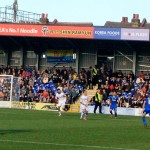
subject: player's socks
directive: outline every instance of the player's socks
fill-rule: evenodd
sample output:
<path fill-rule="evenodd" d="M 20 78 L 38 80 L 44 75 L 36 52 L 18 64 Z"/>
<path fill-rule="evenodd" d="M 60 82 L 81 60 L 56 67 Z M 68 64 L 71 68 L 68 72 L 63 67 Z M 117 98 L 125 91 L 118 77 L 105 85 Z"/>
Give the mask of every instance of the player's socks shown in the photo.
<path fill-rule="evenodd" d="M 83 114 L 85 113 L 81 112 L 80 120 L 81 119 L 83 118 Z"/>
<path fill-rule="evenodd" d="M 145 128 L 146 126 L 147 128 L 147 125 L 146 120 L 144 115 L 142 118 L 142 120 Z"/>
<path fill-rule="evenodd" d="M 113 115 L 112 111 L 110 111 L 111 115 Z"/>
<path fill-rule="evenodd" d="M 115 117 L 117 117 L 117 112 L 115 112 Z"/>
<path fill-rule="evenodd" d="M 110 113 L 112 117 L 113 115 L 113 113 L 111 109 Z"/>
<path fill-rule="evenodd" d="M 61 115 L 61 111 L 59 109 L 58 113 L 60 117 Z"/>
<path fill-rule="evenodd" d="M 85 111 L 83 114 L 83 119 L 86 120 L 87 120 L 87 116 Z"/>

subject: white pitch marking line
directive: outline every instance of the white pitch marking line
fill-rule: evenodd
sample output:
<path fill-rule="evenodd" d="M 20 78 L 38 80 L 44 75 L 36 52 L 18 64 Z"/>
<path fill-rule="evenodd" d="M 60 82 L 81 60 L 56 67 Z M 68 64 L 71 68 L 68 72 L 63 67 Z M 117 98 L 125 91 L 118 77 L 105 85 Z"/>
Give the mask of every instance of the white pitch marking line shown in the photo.
<path fill-rule="evenodd" d="M 108 147 L 99 146 L 81 145 L 70 144 L 66 144 L 52 143 L 37 142 L 31 141 L 22 141 L 8 140 L 0 140 L 0 142 L 5 142 L 18 143 L 33 144 L 46 145 L 50 145 L 63 146 L 78 147 L 94 148 L 101 149 L 106 149 L 121 150 L 140 150 L 138 149 L 134 149 L 122 148 Z"/>

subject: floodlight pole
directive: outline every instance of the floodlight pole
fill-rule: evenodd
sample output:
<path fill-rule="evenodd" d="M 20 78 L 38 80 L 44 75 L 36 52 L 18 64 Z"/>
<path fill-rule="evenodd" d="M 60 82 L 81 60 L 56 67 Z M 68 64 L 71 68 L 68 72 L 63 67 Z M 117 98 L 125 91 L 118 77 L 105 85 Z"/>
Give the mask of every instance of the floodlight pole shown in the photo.
<path fill-rule="evenodd" d="M 17 20 L 17 16 L 18 6 L 18 0 L 14 0 L 13 6 L 14 16 L 14 22 L 18 21 Z"/>

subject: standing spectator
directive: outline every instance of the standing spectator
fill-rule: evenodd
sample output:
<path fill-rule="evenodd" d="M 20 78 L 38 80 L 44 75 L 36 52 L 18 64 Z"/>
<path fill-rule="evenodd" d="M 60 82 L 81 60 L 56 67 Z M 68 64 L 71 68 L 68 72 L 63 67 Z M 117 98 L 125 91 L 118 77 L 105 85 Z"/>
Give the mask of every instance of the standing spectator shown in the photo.
<path fill-rule="evenodd" d="M 77 94 L 74 87 L 72 87 L 71 91 L 70 95 L 71 93 L 71 104 L 74 103 L 75 104 L 76 99 L 77 101 Z"/>
<path fill-rule="evenodd" d="M 52 77 L 53 83 L 56 84 L 57 84 L 59 80 L 59 76 L 56 70 L 54 70 Z"/>
<path fill-rule="evenodd" d="M 120 98 L 118 105 L 120 107 L 126 107 L 126 101 L 125 94 L 123 94 Z"/>
<path fill-rule="evenodd" d="M 29 92 L 28 96 L 29 102 L 33 102 L 34 100 L 34 94 L 30 89 Z"/>
<path fill-rule="evenodd" d="M 102 94 L 100 90 L 101 89 L 98 89 L 95 95 L 95 103 L 94 112 L 95 114 L 98 106 L 99 108 L 99 112 L 101 115 L 102 111 L 101 113 L 102 107 L 102 101 L 103 99 Z"/>
<path fill-rule="evenodd" d="M 86 79 L 81 76 L 80 83 L 80 84 L 85 90 L 86 86 Z"/>
<path fill-rule="evenodd" d="M 90 86 L 92 83 L 92 68 L 91 66 L 87 72 L 86 71 L 87 77 L 87 86 L 90 88 L 88 89 L 92 89 L 94 87 Z"/>
<path fill-rule="evenodd" d="M 69 78 L 68 74 L 66 70 L 64 70 L 62 75 L 62 79 L 66 80 L 66 82 Z"/>
<path fill-rule="evenodd" d="M 94 87 L 97 83 L 98 79 L 98 68 L 96 64 L 94 68 L 93 67 L 92 74 L 93 78 L 92 79 L 93 85 Z"/>
<path fill-rule="evenodd" d="M 72 74 L 73 76 L 74 72 L 74 69 L 70 66 L 68 70 L 68 74 Z"/>
<path fill-rule="evenodd" d="M 60 74 L 63 76 L 66 71 L 66 74 L 68 74 L 67 70 L 65 66 L 63 66 L 63 67 Z"/>
<path fill-rule="evenodd" d="M 118 73 L 117 74 L 118 79 L 119 78 L 123 78 L 123 74 L 121 70 L 120 69 Z"/>
<path fill-rule="evenodd" d="M 104 88 L 102 93 L 104 93 L 102 95 L 104 103 L 106 104 L 106 101 L 108 96 L 106 92 L 106 88 L 105 90 Z"/>

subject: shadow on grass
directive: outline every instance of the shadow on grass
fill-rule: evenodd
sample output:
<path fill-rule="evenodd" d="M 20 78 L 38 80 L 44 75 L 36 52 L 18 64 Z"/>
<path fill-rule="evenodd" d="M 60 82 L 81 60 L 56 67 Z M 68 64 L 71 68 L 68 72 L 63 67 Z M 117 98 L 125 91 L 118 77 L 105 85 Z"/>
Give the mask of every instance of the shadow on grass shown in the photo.
<path fill-rule="evenodd" d="M 33 132 L 33 130 L 21 130 L 11 129 L 9 130 L 0 130 L 0 135 L 11 134 L 18 133 L 22 133 Z"/>

